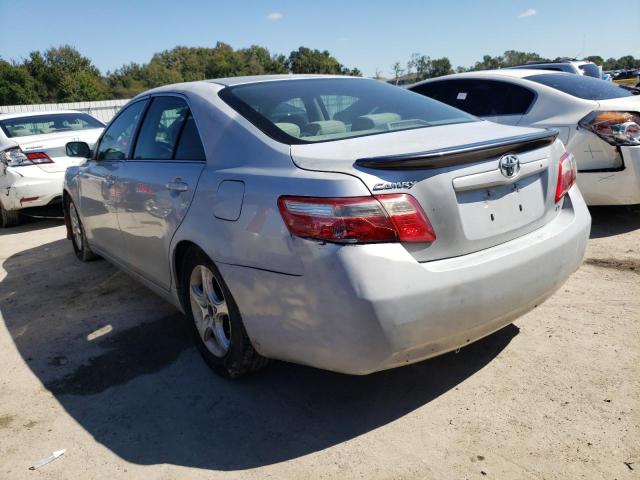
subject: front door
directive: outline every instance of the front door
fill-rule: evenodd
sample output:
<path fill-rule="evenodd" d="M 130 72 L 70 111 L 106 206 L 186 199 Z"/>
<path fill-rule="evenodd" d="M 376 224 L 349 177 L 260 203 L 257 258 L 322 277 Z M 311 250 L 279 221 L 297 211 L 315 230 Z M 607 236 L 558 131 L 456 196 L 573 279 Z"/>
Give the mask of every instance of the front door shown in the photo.
<path fill-rule="evenodd" d="M 79 208 L 89 243 L 98 249 L 117 257 L 121 246 L 121 235 L 118 223 L 116 211 L 125 193 L 120 190 L 117 180 L 121 168 L 125 159 L 129 156 L 135 131 L 147 101 L 139 101 L 125 108 L 111 123 L 105 131 L 96 148 L 96 152 L 93 158 L 80 167 L 79 178 Z"/>
<path fill-rule="evenodd" d="M 128 266 L 162 288 L 169 289 L 171 280 L 169 249 L 172 238 L 190 206 L 198 180 L 206 162 L 203 148 L 194 119 L 184 99 L 178 96 L 156 96 L 152 100 L 142 123 L 132 157 L 123 163 L 119 171 L 117 185 L 125 193 L 118 209 L 118 219 L 122 235 L 124 259 Z"/>

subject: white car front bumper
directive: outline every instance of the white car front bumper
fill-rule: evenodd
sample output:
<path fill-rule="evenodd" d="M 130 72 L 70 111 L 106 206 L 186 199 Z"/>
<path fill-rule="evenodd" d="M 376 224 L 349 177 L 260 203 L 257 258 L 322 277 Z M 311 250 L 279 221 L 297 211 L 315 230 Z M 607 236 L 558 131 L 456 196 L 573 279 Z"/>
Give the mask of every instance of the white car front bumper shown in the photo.
<path fill-rule="evenodd" d="M 602 205 L 625 205 L 640 204 L 640 147 L 620 147 L 624 165 L 620 170 L 606 169 L 598 171 L 579 171 L 577 179 L 577 184 L 587 204 L 591 206 Z"/>

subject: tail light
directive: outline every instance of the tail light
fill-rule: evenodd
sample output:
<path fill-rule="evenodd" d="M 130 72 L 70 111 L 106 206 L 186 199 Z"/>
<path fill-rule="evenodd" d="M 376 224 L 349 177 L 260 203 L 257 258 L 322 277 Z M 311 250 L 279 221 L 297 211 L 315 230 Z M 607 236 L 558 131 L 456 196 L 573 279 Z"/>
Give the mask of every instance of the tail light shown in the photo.
<path fill-rule="evenodd" d="M 42 152 L 29 152 L 25 153 L 26 157 L 34 164 L 39 164 L 54 163 L 46 153 Z"/>
<path fill-rule="evenodd" d="M 0 152 L 0 162 L 10 167 L 14 167 L 31 165 L 49 163 L 54 163 L 47 154 L 43 152 L 32 152 L 24 153 L 19 147 L 15 147 Z"/>
<path fill-rule="evenodd" d="M 26 165 L 32 165 L 32 163 L 26 156 L 19 147 L 15 147 L 0 152 L 0 162 L 10 167 L 14 167 Z"/>
<path fill-rule="evenodd" d="M 426 215 L 413 196 L 406 194 L 389 194 L 362 197 L 326 198 L 319 197 L 283 196 L 278 199 L 279 210 L 291 234 L 302 237 L 340 243 L 413 242 L 433 242 L 437 237 Z"/>
<path fill-rule="evenodd" d="M 569 152 L 565 152 L 560 158 L 558 170 L 558 175 L 557 186 L 555 196 L 555 202 L 559 202 L 575 183 L 577 175 L 577 166 L 573 155 Z"/>
<path fill-rule="evenodd" d="M 640 114 L 631 112 L 615 111 L 594 111 L 582 119 L 579 123 L 581 127 L 591 131 L 608 143 L 614 146 L 636 146 L 640 145 Z"/>

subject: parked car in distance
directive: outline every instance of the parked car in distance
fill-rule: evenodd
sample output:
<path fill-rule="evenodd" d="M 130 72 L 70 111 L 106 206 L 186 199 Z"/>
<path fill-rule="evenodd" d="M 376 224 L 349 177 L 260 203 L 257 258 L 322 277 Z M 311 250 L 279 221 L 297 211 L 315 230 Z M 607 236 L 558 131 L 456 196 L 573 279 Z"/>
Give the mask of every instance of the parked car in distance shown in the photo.
<path fill-rule="evenodd" d="M 506 69 L 531 69 L 552 71 L 556 71 L 575 74 L 584 75 L 595 78 L 602 79 L 602 71 L 601 67 L 590 61 L 569 60 L 560 60 L 562 61 L 542 62 L 532 62 L 521 65 L 506 67 Z"/>
<path fill-rule="evenodd" d="M 78 165 L 82 160 L 76 157 L 70 157 L 64 147 L 71 140 L 81 141 L 93 145 L 104 128 L 104 124 L 89 114 L 67 110 L 23 113 L 0 114 L 0 227 L 8 227 L 18 224 L 20 217 L 20 213 L 31 212 L 38 208 L 61 203 L 64 172 L 68 166 Z"/>
<path fill-rule="evenodd" d="M 613 83 L 588 77 L 557 72 L 517 69 L 503 69 L 450 75 L 422 82 L 409 87 L 413 91 L 433 98 L 478 116 L 500 124 L 555 129 L 568 149 L 575 157 L 578 168 L 577 183 L 588 205 L 620 205 L 640 203 L 640 97 L 637 90 L 622 87 Z"/>
<path fill-rule="evenodd" d="M 80 260 L 103 256 L 172 302 L 186 314 L 201 354 L 214 371 L 235 378 L 264 366 L 268 357 L 351 374 L 364 374 L 419 361 L 460 347 L 500 329 L 550 296 L 581 263 L 590 229 L 590 216 L 575 182 L 575 163 L 553 132 L 487 123 L 452 107 L 375 80 L 349 77 L 285 76 L 229 78 L 164 86 L 138 95 L 111 121 L 85 164 L 67 169 L 64 196 L 68 235 Z M 76 142 L 68 146 L 80 154 L 89 155 L 89 146 Z"/>

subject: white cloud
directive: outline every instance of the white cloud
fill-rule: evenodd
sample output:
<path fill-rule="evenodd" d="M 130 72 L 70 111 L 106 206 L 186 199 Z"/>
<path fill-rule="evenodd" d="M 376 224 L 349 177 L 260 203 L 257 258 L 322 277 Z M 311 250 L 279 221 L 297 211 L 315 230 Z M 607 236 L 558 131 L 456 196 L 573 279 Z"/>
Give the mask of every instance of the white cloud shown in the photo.
<path fill-rule="evenodd" d="M 268 14 L 266 18 L 270 21 L 278 21 L 282 19 L 283 18 L 283 14 L 279 12 L 272 12 Z"/>
<path fill-rule="evenodd" d="M 537 14 L 537 11 L 531 7 L 520 14 L 518 17 L 521 18 L 529 17 L 534 16 Z"/>

